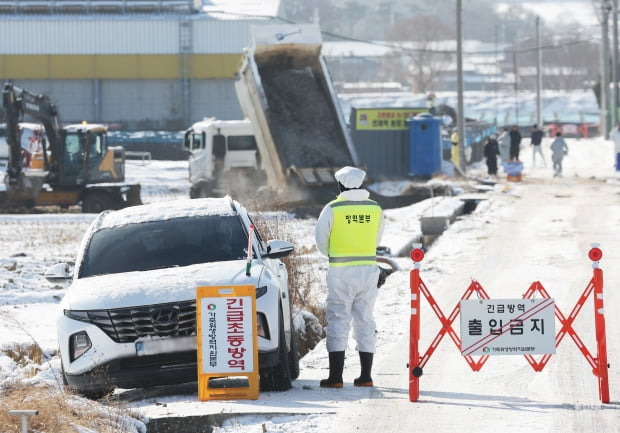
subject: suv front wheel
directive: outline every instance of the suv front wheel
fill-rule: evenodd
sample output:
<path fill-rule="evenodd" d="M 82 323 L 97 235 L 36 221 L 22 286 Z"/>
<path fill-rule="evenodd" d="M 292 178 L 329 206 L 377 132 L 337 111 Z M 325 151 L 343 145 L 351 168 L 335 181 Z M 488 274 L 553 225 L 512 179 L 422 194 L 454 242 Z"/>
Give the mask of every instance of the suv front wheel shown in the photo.
<path fill-rule="evenodd" d="M 289 389 L 292 387 L 291 380 L 292 382 L 289 361 L 289 354 L 287 351 L 286 338 L 284 328 L 284 322 L 282 308 L 280 305 L 279 312 L 279 336 L 278 359 L 278 363 L 274 366 L 266 369 L 260 372 L 260 386 L 262 391 L 284 391 Z"/>
<path fill-rule="evenodd" d="M 299 355 L 295 335 L 295 331 L 292 316 L 290 321 L 291 337 L 291 342 L 290 346 L 291 348 L 288 355 L 289 359 L 289 368 L 291 379 L 292 381 L 298 378 L 300 373 L 299 360 Z"/>

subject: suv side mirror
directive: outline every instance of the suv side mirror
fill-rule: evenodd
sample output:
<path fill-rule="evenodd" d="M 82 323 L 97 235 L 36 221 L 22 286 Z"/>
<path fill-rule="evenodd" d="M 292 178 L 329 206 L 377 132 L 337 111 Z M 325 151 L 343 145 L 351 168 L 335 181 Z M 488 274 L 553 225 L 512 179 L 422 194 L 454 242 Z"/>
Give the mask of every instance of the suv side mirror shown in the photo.
<path fill-rule="evenodd" d="M 69 270 L 69 265 L 66 263 L 58 263 L 48 268 L 45 273 L 44 276 L 48 281 L 54 283 L 63 282 L 68 280 L 72 278 L 72 275 Z"/>
<path fill-rule="evenodd" d="M 267 257 L 272 258 L 280 258 L 285 257 L 292 253 L 294 249 L 294 245 L 289 242 L 281 240 L 271 240 L 267 242 Z"/>

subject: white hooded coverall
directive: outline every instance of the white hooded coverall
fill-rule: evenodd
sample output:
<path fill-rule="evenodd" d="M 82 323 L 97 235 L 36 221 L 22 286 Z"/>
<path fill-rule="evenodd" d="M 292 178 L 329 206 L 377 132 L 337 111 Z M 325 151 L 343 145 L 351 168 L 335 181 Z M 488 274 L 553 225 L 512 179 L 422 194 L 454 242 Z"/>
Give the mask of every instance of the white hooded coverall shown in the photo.
<path fill-rule="evenodd" d="M 328 352 L 346 351 L 349 333 L 352 321 L 354 330 L 353 336 L 357 343 L 356 350 L 362 352 L 375 353 L 375 323 L 373 315 L 374 306 L 378 290 L 377 285 L 380 272 L 379 267 L 375 265 L 335 266 L 330 266 L 328 271 L 327 278 L 328 291 L 326 313 L 327 323 L 327 331 L 326 344 Z M 331 231 L 334 220 L 332 208 L 328 204 L 323 209 L 317 221 L 315 232 L 316 243 L 319 250 L 323 255 L 328 256 Z M 369 199 L 369 192 L 364 189 L 352 189 L 343 192 L 338 196 L 351 201 L 363 201 Z M 379 244 L 383 230 L 383 215 L 382 212 L 377 237 L 377 245 Z"/>

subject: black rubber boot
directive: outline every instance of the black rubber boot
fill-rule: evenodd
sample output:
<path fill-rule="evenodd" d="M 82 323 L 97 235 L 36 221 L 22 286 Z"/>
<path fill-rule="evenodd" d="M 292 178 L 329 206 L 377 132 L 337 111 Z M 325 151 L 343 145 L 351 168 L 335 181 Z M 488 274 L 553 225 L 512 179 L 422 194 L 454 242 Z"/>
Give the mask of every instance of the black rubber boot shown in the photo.
<path fill-rule="evenodd" d="M 329 370 L 330 370 L 328 379 L 320 380 L 320 387 L 329 388 L 343 388 L 343 381 L 342 376 L 344 365 L 345 351 L 339 351 L 337 352 L 329 352 Z"/>
<path fill-rule="evenodd" d="M 371 377 L 371 373 L 373 360 L 373 353 L 367 352 L 359 352 L 360 361 L 361 367 L 361 372 L 360 377 L 354 379 L 354 386 L 359 387 L 373 387 L 373 381 Z"/>

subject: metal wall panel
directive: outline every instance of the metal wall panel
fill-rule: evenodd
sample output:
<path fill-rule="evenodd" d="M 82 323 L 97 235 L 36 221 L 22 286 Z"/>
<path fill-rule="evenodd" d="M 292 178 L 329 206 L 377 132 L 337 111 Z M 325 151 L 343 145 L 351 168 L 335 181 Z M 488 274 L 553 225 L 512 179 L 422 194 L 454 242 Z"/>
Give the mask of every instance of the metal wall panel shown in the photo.
<path fill-rule="evenodd" d="M 136 81 L 131 80 L 103 80 L 101 84 L 101 109 L 102 117 L 106 122 L 121 125 L 132 125 L 134 129 L 171 130 L 182 121 L 182 111 L 179 81 L 161 80 Z"/>
<path fill-rule="evenodd" d="M 131 130 L 148 129 L 181 130 L 209 115 L 227 120 L 243 118 L 234 88 L 233 76 L 237 69 L 244 48 L 250 44 L 250 25 L 267 21 L 220 21 L 195 15 L 140 17 L 132 16 L 49 16 L 1 15 L 0 20 L 0 80 L 13 79 L 16 84 L 30 91 L 47 95 L 59 106 L 62 122 L 99 121 Z M 190 86 L 189 101 L 183 101 L 182 81 L 180 76 L 170 77 L 176 70 L 176 59 L 181 59 L 181 52 L 180 29 L 180 22 L 191 22 L 192 37 L 190 52 L 194 69 L 189 76 Z M 183 119 L 186 105 L 190 110 L 188 119 Z"/>
<path fill-rule="evenodd" d="M 183 78 L 181 66 L 181 55 L 146 55 L 142 54 L 128 55 L 118 54 L 114 55 L 0 55 L 0 80 L 11 79 L 16 80 L 61 79 L 131 79 L 142 80 L 180 79 L 184 78 L 195 79 L 231 79 L 238 70 L 242 58 L 242 54 L 197 54 L 189 57 L 190 67 L 187 71 L 187 76 Z"/>
<path fill-rule="evenodd" d="M 191 21 L 192 29 L 192 52 L 197 54 L 212 53 L 242 53 L 244 48 L 249 46 L 251 38 L 250 25 L 269 21 L 220 21 L 182 16 L 159 16 L 148 19 L 142 19 L 122 17 L 116 19 L 98 16 L 72 17 L 58 17 L 0 16 L 0 54 L 77 54 L 81 55 L 114 54 L 178 54 L 180 49 L 179 34 L 179 25 L 182 20 Z"/>
<path fill-rule="evenodd" d="M 129 129 L 181 130 L 206 117 L 216 117 L 223 120 L 242 119 L 243 115 L 236 96 L 233 80 L 219 79 L 217 80 L 192 80 L 190 119 L 188 123 L 182 119 L 183 102 L 181 96 L 180 80 L 172 80 L 18 80 L 15 84 L 29 91 L 47 95 L 59 108 L 62 123 L 101 122 Z"/>
<path fill-rule="evenodd" d="M 16 85 L 25 89 L 33 93 L 43 94 L 49 97 L 52 102 L 58 106 L 61 122 L 66 123 L 78 123 L 82 121 L 92 121 L 95 119 L 94 108 L 94 89 L 92 80 L 22 80 L 14 82 Z"/>
<path fill-rule="evenodd" d="M 243 118 L 243 114 L 234 89 L 234 80 L 229 80 L 222 79 L 218 80 L 193 80 L 192 83 L 191 111 L 190 115 L 191 123 L 201 120 L 206 117 L 215 117 L 222 120 L 237 120 Z"/>
<path fill-rule="evenodd" d="M 6 19 L 4 15 L 0 21 L 0 54 L 80 54 L 84 55 L 111 54 L 177 54 L 179 50 L 179 19 L 108 19 L 99 17 L 95 19 L 90 17 L 78 18 L 47 19 L 24 17 Z"/>

